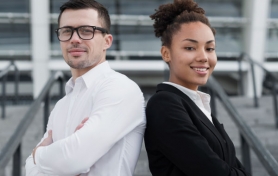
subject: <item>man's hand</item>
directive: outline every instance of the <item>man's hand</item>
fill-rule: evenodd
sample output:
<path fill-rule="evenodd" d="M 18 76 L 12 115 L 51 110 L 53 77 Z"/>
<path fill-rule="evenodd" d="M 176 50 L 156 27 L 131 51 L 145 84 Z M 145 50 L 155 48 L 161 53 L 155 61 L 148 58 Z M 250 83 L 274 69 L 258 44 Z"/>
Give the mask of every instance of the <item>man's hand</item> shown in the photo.
<path fill-rule="evenodd" d="M 35 148 L 32 153 L 34 162 L 34 164 L 36 164 L 35 159 L 35 153 L 37 148 L 43 146 L 47 146 L 53 143 L 52 134 L 52 130 L 49 130 L 48 133 L 48 137 L 43 140 L 42 143 Z"/>
<path fill-rule="evenodd" d="M 83 119 L 81 123 L 76 127 L 75 132 L 82 128 L 87 120 L 89 119 L 89 117 L 85 117 L 87 118 Z"/>
<path fill-rule="evenodd" d="M 53 143 L 52 134 L 52 130 L 49 130 L 48 133 L 48 137 L 43 140 L 43 142 L 38 146 L 47 146 Z"/>

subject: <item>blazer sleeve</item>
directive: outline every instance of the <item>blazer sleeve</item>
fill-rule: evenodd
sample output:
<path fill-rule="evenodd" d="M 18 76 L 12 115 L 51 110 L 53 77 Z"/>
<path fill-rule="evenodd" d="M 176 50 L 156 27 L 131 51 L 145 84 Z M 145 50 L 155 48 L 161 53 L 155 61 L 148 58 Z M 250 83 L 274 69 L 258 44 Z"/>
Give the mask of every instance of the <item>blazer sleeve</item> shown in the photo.
<path fill-rule="evenodd" d="M 149 102 L 147 106 L 146 113 L 148 121 L 147 122 L 147 127 L 157 143 L 158 148 L 161 153 L 177 167 L 186 175 L 194 176 L 198 176 L 202 175 L 211 176 L 219 175 L 224 176 L 245 176 L 250 175 L 242 169 L 235 166 L 230 166 L 224 161 L 212 150 L 207 141 L 201 134 L 193 123 L 193 121 L 184 107 L 181 98 L 170 93 L 160 93 L 159 96 L 154 96 Z"/>

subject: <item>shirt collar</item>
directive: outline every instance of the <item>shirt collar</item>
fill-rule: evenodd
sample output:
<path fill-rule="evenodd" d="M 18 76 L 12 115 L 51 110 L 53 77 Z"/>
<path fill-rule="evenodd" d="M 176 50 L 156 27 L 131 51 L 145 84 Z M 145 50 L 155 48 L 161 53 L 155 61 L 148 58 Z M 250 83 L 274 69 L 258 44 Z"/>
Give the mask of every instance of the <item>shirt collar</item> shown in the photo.
<path fill-rule="evenodd" d="M 73 90 L 74 86 L 74 82 L 72 76 L 67 82 L 65 87 L 65 91 L 67 95 L 68 94 Z"/>
<path fill-rule="evenodd" d="M 98 65 L 91 69 L 83 75 L 77 78 L 76 81 L 80 81 L 79 80 L 84 82 L 86 87 L 87 88 L 91 87 L 91 85 L 99 79 L 101 75 L 110 70 L 112 69 L 110 67 L 108 61 L 106 61 Z M 66 93 L 66 94 L 70 93 L 73 89 L 75 84 L 72 77 L 71 77 L 66 84 L 66 89 L 65 87 Z"/>
<path fill-rule="evenodd" d="M 200 91 L 197 91 L 197 92 L 201 98 L 203 102 L 209 103 L 211 98 L 210 95 Z"/>
<path fill-rule="evenodd" d="M 171 85 L 175 87 L 181 91 L 185 94 L 192 100 L 195 102 L 198 98 L 198 96 L 203 100 L 201 101 L 205 102 L 209 103 L 210 101 L 210 95 L 200 91 L 194 91 L 190 89 L 187 88 L 175 83 L 169 82 L 163 82 L 163 83 Z"/>

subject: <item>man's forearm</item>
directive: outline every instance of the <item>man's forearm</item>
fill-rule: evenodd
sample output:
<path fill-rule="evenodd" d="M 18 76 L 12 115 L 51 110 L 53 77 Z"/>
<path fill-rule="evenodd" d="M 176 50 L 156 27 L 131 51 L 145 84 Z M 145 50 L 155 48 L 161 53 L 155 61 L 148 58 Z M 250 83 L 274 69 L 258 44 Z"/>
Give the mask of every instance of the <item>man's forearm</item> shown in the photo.
<path fill-rule="evenodd" d="M 25 168 L 26 172 L 25 175 L 28 176 L 47 176 L 47 175 L 41 172 L 38 167 L 34 164 L 32 155 L 31 155 L 26 159 L 26 163 Z"/>
<path fill-rule="evenodd" d="M 133 130 L 140 125 L 144 124 L 145 120 L 144 115 L 144 105 L 143 107 L 144 100 L 142 95 L 137 91 L 140 89 L 132 90 L 126 88 L 120 90 L 122 91 L 115 95 L 113 91 L 104 89 L 95 97 L 96 105 L 95 103 L 89 119 L 82 128 L 69 136 L 63 139 L 56 141 L 49 146 L 37 148 L 35 158 L 36 162 L 45 173 L 56 173 L 60 175 L 72 175 L 89 172 L 91 166 L 93 165 L 111 149 L 118 141 L 122 139 Z"/>

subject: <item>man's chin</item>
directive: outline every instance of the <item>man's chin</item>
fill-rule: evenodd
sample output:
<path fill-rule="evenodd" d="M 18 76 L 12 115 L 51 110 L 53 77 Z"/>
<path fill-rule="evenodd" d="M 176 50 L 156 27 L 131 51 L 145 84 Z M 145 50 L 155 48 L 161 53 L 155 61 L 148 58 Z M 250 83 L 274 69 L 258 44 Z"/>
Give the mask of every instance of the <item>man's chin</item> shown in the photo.
<path fill-rule="evenodd" d="M 67 63 L 71 68 L 76 69 L 82 69 L 86 67 L 86 63 L 81 61 L 77 62 L 72 61 L 68 61 Z"/>

